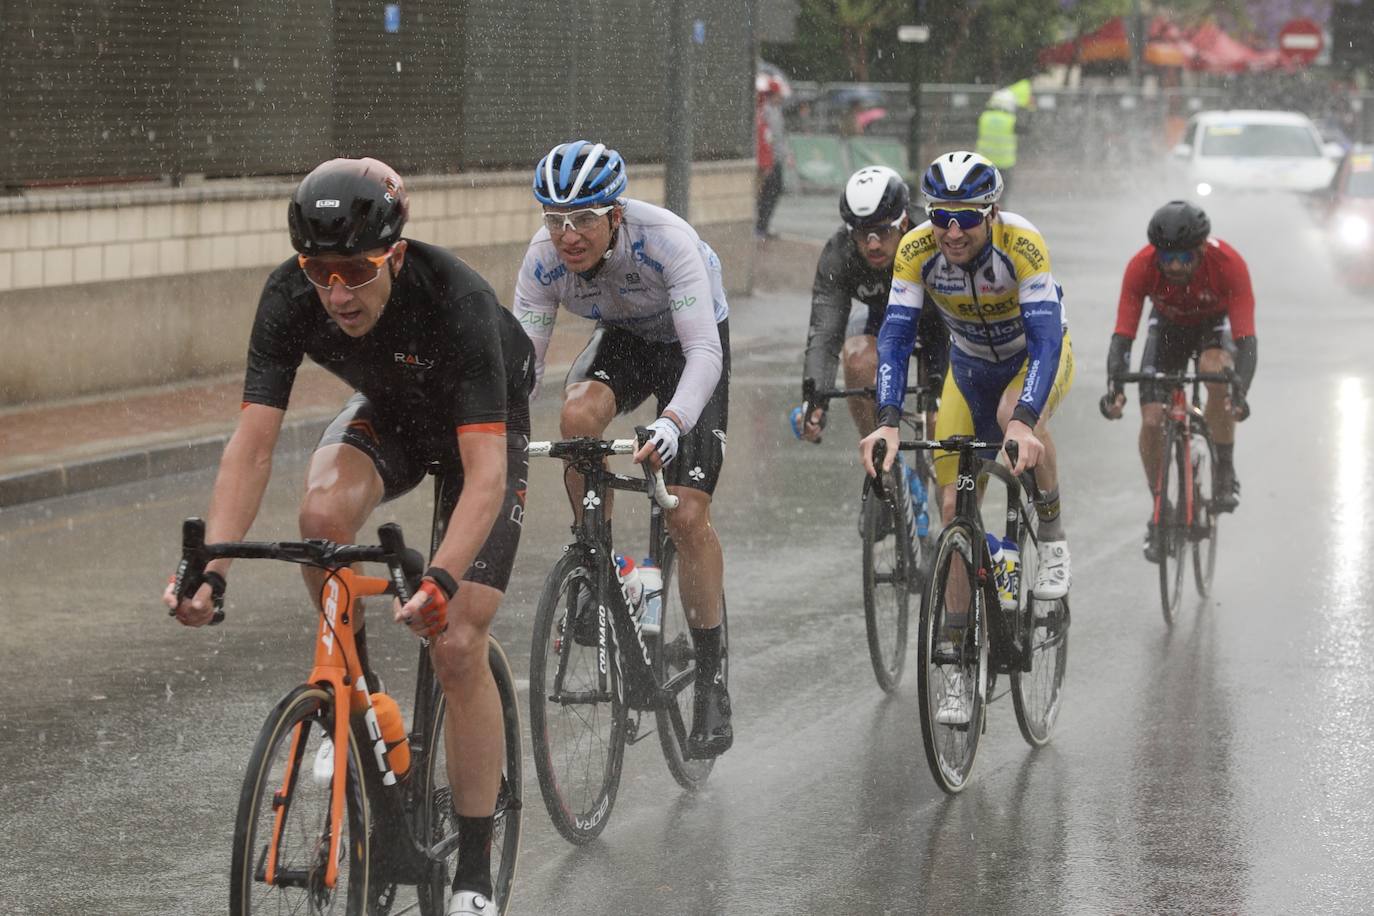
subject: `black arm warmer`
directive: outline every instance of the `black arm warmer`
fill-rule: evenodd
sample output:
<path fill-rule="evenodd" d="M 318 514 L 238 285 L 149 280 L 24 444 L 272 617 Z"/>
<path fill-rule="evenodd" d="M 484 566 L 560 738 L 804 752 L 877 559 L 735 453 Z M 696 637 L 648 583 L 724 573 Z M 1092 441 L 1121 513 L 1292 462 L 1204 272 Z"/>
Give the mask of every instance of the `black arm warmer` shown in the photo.
<path fill-rule="evenodd" d="M 1121 392 L 1121 387 L 1112 382 L 1119 375 L 1129 371 L 1130 355 L 1133 339 L 1121 334 L 1114 333 L 1111 337 L 1107 359 L 1107 372 L 1108 382 L 1113 391 L 1117 393 Z"/>
<path fill-rule="evenodd" d="M 1249 389 L 1257 367 L 1257 336 L 1248 336 L 1234 340 L 1236 348 L 1235 363 L 1236 371 L 1245 390 Z"/>

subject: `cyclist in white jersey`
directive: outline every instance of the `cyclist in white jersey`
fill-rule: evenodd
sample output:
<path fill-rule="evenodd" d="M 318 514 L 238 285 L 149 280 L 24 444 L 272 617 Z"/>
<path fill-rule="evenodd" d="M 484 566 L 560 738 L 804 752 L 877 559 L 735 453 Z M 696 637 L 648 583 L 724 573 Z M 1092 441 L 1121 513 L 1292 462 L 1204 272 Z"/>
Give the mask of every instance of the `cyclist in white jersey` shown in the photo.
<path fill-rule="evenodd" d="M 723 556 L 710 516 L 711 499 L 721 467 L 726 442 L 729 366 L 728 313 L 718 257 L 687 222 L 666 209 L 622 196 L 628 182 L 621 155 L 599 143 L 577 140 L 555 146 L 535 167 L 534 196 L 543 205 L 545 226 L 534 235 L 518 275 L 513 311 L 535 345 L 537 379 L 542 383 L 546 355 L 559 306 L 597 322 L 596 331 L 566 378 L 560 427 L 563 437 L 601 436 L 616 414 L 628 413 L 653 395 L 659 417 L 649 425 L 651 439 L 634 457 L 664 470 L 669 490 L 681 499 L 678 508 L 665 514 L 680 560 L 679 590 L 696 651 L 697 674 L 689 752 L 694 756 L 717 756 L 731 746 L 730 702 L 720 666 Z M 581 479 L 569 479 L 569 495 L 575 516 L 580 516 Z"/>

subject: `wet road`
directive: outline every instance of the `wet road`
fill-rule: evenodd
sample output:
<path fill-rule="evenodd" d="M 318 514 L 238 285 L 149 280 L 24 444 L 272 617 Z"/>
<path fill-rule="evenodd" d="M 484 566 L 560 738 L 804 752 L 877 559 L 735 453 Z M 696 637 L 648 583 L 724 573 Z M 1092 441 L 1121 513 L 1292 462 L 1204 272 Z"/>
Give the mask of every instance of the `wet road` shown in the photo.
<path fill-rule="evenodd" d="M 733 324 L 755 343 L 735 355 L 729 456 L 715 514 L 727 557 L 737 741 L 699 796 L 686 796 L 670 778 L 654 740 L 629 748 L 618 805 L 601 840 L 575 850 L 554 833 L 540 800 L 526 736 L 526 832 L 512 913 L 1355 913 L 1374 900 L 1374 586 L 1367 558 L 1374 552 L 1373 301 L 1340 290 L 1304 214 L 1284 203 L 1213 212 L 1215 230 L 1249 258 L 1259 301 L 1260 368 L 1236 457 L 1245 500 L 1224 523 L 1213 602 L 1186 595 L 1182 623 L 1168 632 L 1159 611 L 1155 572 L 1138 553 L 1148 502 L 1135 453 L 1135 420 L 1108 425 L 1096 408 L 1121 271 L 1159 197 L 1123 193 L 1087 206 L 1026 195 L 1018 205 L 1044 230 L 1067 297 L 1080 374 L 1055 422 L 1075 572 L 1074 621 L 1064 709 L 1052 745 L 1033 754 L 1021 740 L 1008 700 L 993 704 L 972 787 L 956 799 L 939 793 L 925 768 L 915 702 L 914 651 L 899 693 L 886 698 L 874 684 L 864 644 L 855 517 L 860 482 L 848 418 L 836 416 L 820 449 L 793 442 L 784 419 L 798 386 L 806 297 L 765 296 L 736 303 Z M 7 678 L 0 721 L 0 829 L 8 866 L 0 871 L 0 913 L 210 913 L 224 910 L 233 814 L 244 763 L 265 711 L 305 672 L 313 627 L 294 569 L 261 563 L 235 566 L 229 623 L 213 631 L 184 631 L 163 617 L 154 599 L 174 562 L 180 519 L 203 512 L 212 476 L 208 471 L 7 511 L 0 518 L 0 662 Z M 495 630 L 524 679 L 536 592 L 566 537 L 567 508 L 551 462 L 536 462 L 520 562 Z M 293 532 L 302 461 L 282 458 L 255 536 Z M 373 625 L 374 656 L 391 684 L 403 683 L 415 646 L 402 632 Z M 833 226 L 830 198 L 789 202 L 776 228 L 814 235 Z M 426 527 L 425 501 L 413 496 L 387 512 L 415 536 Z M 536 404 L 535 435 L 554 430 L 555 401 Z"/>

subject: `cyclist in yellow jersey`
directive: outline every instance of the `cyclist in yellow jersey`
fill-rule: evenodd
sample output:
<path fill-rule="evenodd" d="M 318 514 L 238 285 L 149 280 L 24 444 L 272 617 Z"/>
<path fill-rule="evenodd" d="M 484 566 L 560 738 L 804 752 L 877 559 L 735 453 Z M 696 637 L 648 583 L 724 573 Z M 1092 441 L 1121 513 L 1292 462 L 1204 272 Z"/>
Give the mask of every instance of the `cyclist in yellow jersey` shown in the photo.
<path fill-rule="evenodd" d="M 1048 250 L 1038 230 L 1024 217 L 998 209 L 1003 182 L 994 164 L 974 152 L 958 151 L 937 158 L 920 182 L 929 219 L 904 236 L 897 254 L 890 297 L 878 340 L 878 428 L 859 444 L 865 468 L 872 474 L 872 444 L 880 438 L 887 442 L 885 469 L 894 458 L 908 361 L 923 306 L 935 306 L 952 334 L 949 361 L 935 434 L 938 439 L 968 433 L 990 441 L 1017 441 L 1019 450 L 1015 471 L 1032 469 L 1045 498 L 1038 506 L 1039 561 L 1034 589 L 1037 598 L 1052 599 L 1066 595 L 1070 584 L 1069 554 L 1060 513 L 1056 452 L 1046 423 L 1072 384 L 1074 364 L 1059 287 L 1051 271 Z M 936 475 L 946 494 L 942 510 L 946 521 L 953 515 L 957 454 L 936 452 Z"/>

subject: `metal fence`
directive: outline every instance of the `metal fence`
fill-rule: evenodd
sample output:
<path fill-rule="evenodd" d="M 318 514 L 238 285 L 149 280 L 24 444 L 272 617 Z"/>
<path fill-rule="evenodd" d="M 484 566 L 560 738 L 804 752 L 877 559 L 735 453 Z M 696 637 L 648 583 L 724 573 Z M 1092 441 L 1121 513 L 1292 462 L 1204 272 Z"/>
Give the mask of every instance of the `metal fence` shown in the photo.
<path fill-rule="evenodd" d="M 1224 87 L 1167 88 L 1147 93 L 1120 87 L 1047 89 L 1034 92 L 1035 108 L 1020 115 L 1025 131 L 1019 142 L 1018 158 L 1026 167 L 1052 166 L 1070 168 L 1088 164 L 1127 169 L 1158 164 L 1177 139 L 1187 118 L 1197 111 L 1218 108 L 1286 108 L 1308 112 L 1335 140 L 1367 142 L 1374 140 L 1374 93 L 1333 92 L 1323 84 L 1292 79 L 1287 83 L 1255 80 Z M 792 134 L 854 136 L 853 113 L 877 109 L 886 113 L 866 123 L 861 136 L 907 143 L 912 108 L 907 84 L 797 83 L 785 111 Z M 978 120 L 994 87 L 983 85 L 923 84 L 921 96 L 921 166 L 944 150 L 974 147 Z"/>
<path fill-rule="evenodd" d="M 575 136 L 593 136 L 614 144 L 633 161 L 663 162 L 673 138 L 668 128 L 670 88 L 666 65 L 671 3 L 646 4 L 635 0 L 403 0 L 236 0 L 0 0 L 0 98 L 6 99 L 6 122 L 0 129 L 0 188 L 58 183 L 301 173 L 331 155 L 375 155 L 410 174 L 528 165 L 554 143 Z M 717 159 L 753 156 L 753 0 L 693 0 L 694 158 Z"/>

